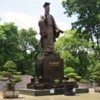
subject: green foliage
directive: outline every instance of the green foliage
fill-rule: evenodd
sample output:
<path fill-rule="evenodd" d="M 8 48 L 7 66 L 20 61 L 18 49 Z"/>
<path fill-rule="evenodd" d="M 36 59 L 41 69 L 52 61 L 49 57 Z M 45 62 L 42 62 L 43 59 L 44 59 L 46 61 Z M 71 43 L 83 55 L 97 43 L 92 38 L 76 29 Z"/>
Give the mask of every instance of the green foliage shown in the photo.
<path fill-rule="evenodd" d="M 76 71 L 72 68 L 70 67 L 67 67 L 64 71 L 65 74 L 72 73 Z"/>
<path fill-rule="evenodd" d="M 100 63 L 97 63 L 95 67 L 94 65 L 94 69 L 93 69 L 90 77 L 92 82 L 93 81 L 94 81 L 100 84 Z"/>
<path fill-rule="evenodd" d="M 18 33 L 17 26 L 13 23 L 5 23 L 1 25 L 0 26 L 0 71 L 4 70 L 3 69 L 3 66 L 7 60 L 11 60 L 12 58 L 15 62 L 19 59 L 18 44 L 19 46 L 18 41 Z"/>
<path fill-rule="evenodd" d="M 90 81 L 85 79 L 82 79 L 78 82 L 83 83 L 90 83 Z"/>
<path fill-rule="evenodd" d="M 12 22 L 10 23 L 5 23 L 1 25 L 0 26 L 0 71 L 3 71 L 4 69 L 3 65 L 4 65 L 6 61 L 11 60 L 12 60 L 16 63 L 17 67 L 16 67 L 18 71 L 22 72 L 22 74 L 29 74 L 33 76 L 35 72 L 34 73 L 35 69 L 34 71 L 35 62 L 38 56 L 41 52 L 41 51 L 40 47 L 39 42 L 36 38 L 37 32 L 31 28 L 27 29 L 24 29 L 18 30 L 17 26 L 13 23 Z M 11 71 L 10 68 L 9 71 Z"/>
<path fill-rule="evenodd" d="M 5 70 L 12 71 L 17 68 L 16 64 L 12 61 L 10 60 L 11 61 L 7 61 L 4 66 Z"/>
<path fill-rule="evenodd" d="M 3 30 L 0 30 L 0 40 L 6 40 L 6 35 L 5 35 Z M 1 28 L 1 27 L 0 26 L 0 28 Z"/>
<path fill-rule="evenodd" d="M 66 67 L 64 70 L 64 76 L 67 78 L 73 78 L 77 80 L 81 79 L 81 77 L 77 75 L 77 72 L 76 74 L 74 69 L 70 67 Z"/>
<path fill-rule="evenodd" d="M 64 65 L 66 69 L 66 66 L 71 66 L 75 71 L 78 75 L 84 78 L 87 77 L 88 72 L 89 60 L 89 56 L 92 51 L 93 53 L 93 49 L 91 47 L 91 42 L 88 42 L 88 41 L 83 38 L 85 37 L 80 38 L 81 35 L 76 34 L 76 30 L 68 30 L 70 31 L 65 31 L 67 32 L 63 35 L 65 36 L 60 37 L 55 44 L 55 48 L 56 50 L 61 56 L 64 60 Z"/>
<path fill-rule="evenodd" d="M 5 71 L 0 72 L 0 77 L 1 75 L 0 80 L 1 81 L 6 81 L 6 86 L 5 87 L 9 90 L 14 90 L 15 88 L 16 83 L 20 82 L 22 79 L 19 77 L 14 75 L 16 75 L 20 73 L 16 71 L 18 70 L 16 70 L 17 68 L 16 64 L 12 61 L 10 60 L 11 61 L 7 61 L 4 66 Z"/>
<path fill-rule="evenodd" d="M 86 39 L 89 41 L 92 41 L 92 47 L 95 51 L 95 54 L 96 58 L 100 60 L 100 55 L 99 57 L 100 53 L 100 9 L 99 11 L 100 7 L 100 0 L 63 0 L 62 4 L 65 9 L 65 14 L 67 14 L 70 18 L 72 15 L 76 15 L 77 17 L 77 21 L 72 23 L 72 29 L 77 29 L 77 34 L 80 33 L 84 34 L 83 35 L 83 36 L 86 35 L 85 38 Z"/>
<path fill-rule="evenodd" d="M 21 52 L 22 57 L 20 61 L 18 61 L 19 66 L 18 69 L 22 71 L 23 74 L 29 74 L 33 76 L 34 74 L 34 72 L 35 62 L 38 56 L 41 52 L 41 51 L 40 47 L 39 42 L 36 38 L 37 33 L 34 29 L 33 31 L 33 28 L 29 28 L 28 30 L 24 29 L 19 30 L 19 44 Z M 21 65 L 21 69 L 20 67 Z"/>
<path fill-rule="evenodd" d="M 92 47 L 92 42 L 85 39 L 85 37 L 89 37 L 85 35 L 85 36 L 80 33 L 81 34 L 76 34 L 76 30 L 73 30 L 69 31 L 65 31 L 67 32 L 63 35 L 65 36 L 60 37 L 55 44 L 55 48 L 56 50 L 61 56 L 64 60 L 64 65 L 65 67 L 64 72 L 66 71 L 66 67 L 69 66 L 71 66 L 78 75 L 79 76 L 75 76 L 75 75 L 72 71 L 70 75 L 69 73 L 69 77 L 71 75 L 79 78 L 79 80 L 81 75 L 82 79 L 90 81 L 93 81 L 93 77 L 95 77 L 95 81 L 97 81 L 97 78 L 98 77 L 98 80 L 99 78 L 99 70 L 98 69 L 98 73 L 96 71 L 94 74 L 94 70 L 97 63 L 97 61 L 95 57 L 95 53 Z M 97 75 L 95 74 L 98 74 L 98 75 L 98 76 Z"/>

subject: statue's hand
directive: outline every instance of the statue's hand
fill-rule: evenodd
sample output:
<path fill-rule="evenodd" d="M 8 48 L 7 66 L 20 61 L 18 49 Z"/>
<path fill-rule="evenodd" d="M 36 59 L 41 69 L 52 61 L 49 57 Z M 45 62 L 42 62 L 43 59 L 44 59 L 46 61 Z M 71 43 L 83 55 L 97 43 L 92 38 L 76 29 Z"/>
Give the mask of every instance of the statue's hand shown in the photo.
<path fill-rule="evenodd" d="M 60 30 L 59 29 L 59 33 L 64 33 L 64 31 Z"/>

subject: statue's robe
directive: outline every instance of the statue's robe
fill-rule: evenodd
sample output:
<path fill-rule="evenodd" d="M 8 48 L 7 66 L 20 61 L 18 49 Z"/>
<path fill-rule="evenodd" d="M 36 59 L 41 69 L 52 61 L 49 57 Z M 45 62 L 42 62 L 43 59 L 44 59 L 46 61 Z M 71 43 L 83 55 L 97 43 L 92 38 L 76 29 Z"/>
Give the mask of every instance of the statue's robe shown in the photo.
<path fill-rule="evenodd" d="M 41 38 L 41 47 L 43 48 L 43 52 L 45 53 L 54 52 L 54 44 L 56 36 L 60 33 L 57 34 L 57 31 L 59 31 L 59 28 L 58 28 L 52 15 L 48 14 L 46 17 L 46 19 L 43 15 L 42 17 L 39 21 L 40 32 Z"/>

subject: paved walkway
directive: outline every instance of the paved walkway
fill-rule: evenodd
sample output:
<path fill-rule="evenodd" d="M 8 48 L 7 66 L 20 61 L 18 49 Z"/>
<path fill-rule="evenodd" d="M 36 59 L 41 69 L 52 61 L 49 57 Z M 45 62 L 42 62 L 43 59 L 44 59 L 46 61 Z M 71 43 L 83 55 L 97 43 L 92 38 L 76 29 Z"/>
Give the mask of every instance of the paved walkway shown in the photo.
<path fill-rule="evenodd" d="M 35 96 L 21 95 L 20 93 L 19 98 L 13 99 L 16 100 L 100 100 L 100 93 L 94 93 L 93 89 L 90 89 L 90 93 L 80 94 L 75 95 L 77 96 L 68 96 L 60 95 L 46 96 Z M 0 100 L 13 100 L 11 99 L 3 99 L 1 93 L 0 95 Z"/>

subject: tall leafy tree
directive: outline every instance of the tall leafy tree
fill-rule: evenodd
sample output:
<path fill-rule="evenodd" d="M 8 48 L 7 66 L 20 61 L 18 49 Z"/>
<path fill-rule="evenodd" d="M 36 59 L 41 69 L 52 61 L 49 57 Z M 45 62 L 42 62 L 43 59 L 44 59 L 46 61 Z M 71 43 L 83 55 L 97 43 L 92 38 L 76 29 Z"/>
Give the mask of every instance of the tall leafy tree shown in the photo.
<path fill-rule="evenodd" d="M 5 35 L 3 30 L 1 25 L 0 27 L 0 48 L 1 46 L 0 50 L 0 70 L 2 70 L 2 66 L 4 61 L 4 58 L 2 54 L 1 53 L 2 51 L 3 53 L 3 48 L 4 50 L 2 43 L 4 43 L 2 42 L 6 40 L 6 35 Z"/>
<path fill-rule="evenodd" d="M 5 23 L 1 25 L 0 26 L 0 68 L 2 68 L 3 64 L 8 60 L 10 59 L 11 61 L 13 59 L 15 62 L 18 58 L 18 33 L 17 26 L 13 23 Z"/>
<path fill-rule="evenodd" d="M 22 63 L 24 63 L 20 66 L 24 66 L 21 68 L 23 69 L 23 73 L 31 74 L 32 76 L 33 72 L 31 71 L 34 71 L 35 62 L 37 57 L 38 57 L 38 55 L 41 51 L 39 46 L 39 42 L 36 38 L 36 36 L 37 32 L 31 28 L 27 29 L 29 30 L 23 29 L 19 30 L 19 45 L 22 53 L 21 53 L 23 58 L 22 59 Z"/>
<path fill-rule="evenodd" d="M 3 70 L 3 66 L 6 61 L 9 60 L 13 60 L 17 65 L 17 69 L 23 73 L 21 74 L 28 74 L 32 75 L 34 74 L 34 70 L 35 62 L 37 58 L 41 51 L 39 44 L 39 42 L 36 38 L 36 36 L 37 32 L 31 28 L 30 27 L 27 31 L 27 29 L 22 29 L 18 31 L 18 30 L 17 26 L 13 23 L 5 23 L 1 25 L 0 26 L 0 70 L 1 72 Z"/>
<path fill-rule="evenodd" d="M 71 16 L 76 14 L 77 16 L 77 21 L 72 23 L 72 28 L 76 28 L 77 30 L 77 32 L 82 33 L 84 36 L 84 34 L 88 34 L 90 36 L 87 38 L 85 38 L 93 42 L 92 47 L 94 48 L 97 59 L 100 59 L 100 0 L 63 0 L 62 4 L 63 4 L 64 9 L 65 7 L 65 14 L 67 14 L 70 18 Z M 95 44 L 96 41 L 96 46 Z"/>
<path fill-rule="evenodd" d="M 83 38 L 85 37 L 79 38 L 80 36 L 76 34 L 76 30 L 70 31 L 72 30 L 68 31 L 66 31 L 68 32 L 63 35 L 65 36 L 60 37 L 55 44 L 55 49 L 56 49 L 58 53 L 60 53 L 61 56 L 64 60 L 65 68 L 69 66 L 73 68 L 78 75 L 82 76 L 82 78 L 86 78 L 87 74 L 88 74 L 89 58 L 90 53 L 94 51 L 92 50 L 91 46 L 92 44 L 86 40 Z"/>

